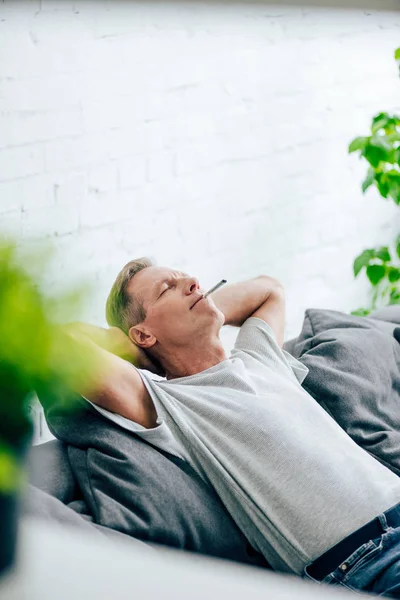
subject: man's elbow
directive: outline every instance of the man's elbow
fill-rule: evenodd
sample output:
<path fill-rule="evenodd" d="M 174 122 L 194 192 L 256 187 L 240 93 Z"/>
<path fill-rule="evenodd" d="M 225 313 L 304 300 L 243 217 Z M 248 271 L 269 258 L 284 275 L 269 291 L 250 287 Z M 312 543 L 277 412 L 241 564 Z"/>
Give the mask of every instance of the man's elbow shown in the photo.
<path fill-rule="evenodd" d="M 284 293 L 284 289 L 283 284 L 277 279 L 263 274 L 258 276 L 258 279 L 265 281 L 270 292 L 277 290 L 275 291 L 277 291 L 281 293 Z"/>

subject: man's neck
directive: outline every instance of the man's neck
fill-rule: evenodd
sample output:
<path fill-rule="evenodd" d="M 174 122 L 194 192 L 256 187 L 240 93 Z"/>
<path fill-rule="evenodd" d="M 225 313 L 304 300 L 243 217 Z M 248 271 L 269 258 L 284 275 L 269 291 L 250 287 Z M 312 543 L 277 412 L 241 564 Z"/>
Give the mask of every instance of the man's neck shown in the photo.
<path fill-rule="evenodd" d="M 207 342 L 207 344 L 184 346 L 178 348 L 163 350 L 163 358 L 162 362 L 164 367 L 167 379 L 173 379 L 187 376 L 199 373 L 227 359 L 224 348 L 219 338 Z"/>

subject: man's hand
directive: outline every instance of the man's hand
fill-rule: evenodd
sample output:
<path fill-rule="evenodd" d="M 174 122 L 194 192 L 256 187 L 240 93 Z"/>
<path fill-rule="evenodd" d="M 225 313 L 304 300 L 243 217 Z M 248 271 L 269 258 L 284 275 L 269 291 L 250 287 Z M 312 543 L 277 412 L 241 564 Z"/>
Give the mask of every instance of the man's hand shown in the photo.
<path fill-rule="evenodd" d="M 104 328 L 81 322 L 75 322 L 63 326 L 70 334 L 81 336 L 88 338 L 97 345 L 117 356 L 133 364 L 138 368 L 148 370 L 159 375 L 164 375 L 161 365 L 146 354 L 140 347 L 136 346 L 124 332 L 117 327 Z"/>
<path fill-rule="evenodd" d="M 225 315 L 225 325 L 228 325 L 240 327 L 244 322 L 248 318 L 260 308 L 265 303 L 272 292 L 282 287 L 279 281 L 271 277 L 265 275 L 261 275 L 253 279 L 228 285 L 215 292 L 212 296 L 213 301 L 217 307 Z"/>

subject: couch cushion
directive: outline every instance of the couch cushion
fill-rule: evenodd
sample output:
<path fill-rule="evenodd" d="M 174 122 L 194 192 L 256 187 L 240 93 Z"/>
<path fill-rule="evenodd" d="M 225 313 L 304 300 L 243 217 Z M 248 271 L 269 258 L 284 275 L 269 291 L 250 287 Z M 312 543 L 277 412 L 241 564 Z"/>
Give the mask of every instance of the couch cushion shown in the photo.
<path fill-rule="evenodd" d="M 38 390 L 38 396 L 44 407 L 49 428 L 55 436 L 68 444 L 68 453 L 72 469 L 95 522 L 144 540 L 257 565 L 267 566 L 265 559 L 253 551 L 211 487 L 204 482 L 186 462 L 155 448 L 138 437 L 105 418 L 79 396 L 58 392 L 58 397 L 48 395 Z M 76 408 L 76 413 L 66 410 L 65 396 L 69 396 Z"/>
<path fill-rule="evenodd" d="M 29 483 L 56 498 L 67 504 L 77 498 L 80 494 L 79 487 L 73 475 L 69 461 L 67 445 L 57 439 L 31 447 L 28 456 L 27 462 Z"/>
<path fill-rule="evenodd" d="M 400 324 L 400 305 L 390 305 L 379 309 L 371 313 L 369 317 L 395 324 Z M 283 348 L 292 355 L 296 352 L 295 348 L 298 338 L 296 337 L 285 341 Z"/>
<path fill-rule="evenodd" d="M 373 312 L 369 316 L 373 318 L 393 323 L 400 324 L 400 305 L 391 305 L 384 307 Z"/>
<path fill-rule="evenodd" d="M 302 385 L 358 444 L 396 473 L 400 475 L 400 345 L 393 336 L 393 331 L 397 324 L 369 317 L 359 317 L 332 310 L 308 309 L 305 314 L 302 330 L 293 347 L 293 355 L 309 368 L 309 372 Z"/>
<path fill-rule="evenodd" d="M 56 521 L 60 524 L 65 524 L 71 526 L 76 526 L 82 529 L 89 531 L 93 529 L 91 522 L 92 518 L 89 516 L 85 517 L 79 514 L 63 503 L 57 498 L 33 485 L 29 484 L 23 490 L 21 506 L 22 514 L 26 516 L 44 519 L 48 521 Z"/>
<path fill-rule="evenodd" d="M 111 538 L 119 542 L 123 541 L 132 546 L 138 547 L 141 551 L 152 550 L 149 546 L 140 541 L 116 531 L 94 523 L 91 517 L 81 515 L 76 512 L 61 502 L 60 500 L 32 485 L 27 485 L 23 492 L 21 500 L 21 513 L 23 517 L 39 519 L 49 522 L 70 527 L 75 527 L 91 535 Z"/>

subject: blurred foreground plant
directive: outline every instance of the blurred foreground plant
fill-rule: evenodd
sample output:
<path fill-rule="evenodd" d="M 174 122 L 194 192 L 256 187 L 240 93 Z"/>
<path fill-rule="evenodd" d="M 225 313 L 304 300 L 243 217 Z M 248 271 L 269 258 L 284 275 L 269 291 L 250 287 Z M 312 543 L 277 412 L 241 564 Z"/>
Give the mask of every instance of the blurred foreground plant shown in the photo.
<path fill-rule="evenodd" d="M 22 482 L 22 467 L 21 454 L 31 439 L 32 429 L 27 400 L 36 388 L 51 390 L 51 394 L 64 387 L 73 388 L 80 382 L 88 380 L 88 373 L 94 373 L 93 359 L 77 346 L 59 325 L 55 324 L 54 317 L 62 315 L 66 321 L 83 295 L 76 291 L 52 299 L 41 291 L 38 273 L 43 272 L 50 257 L 50 251 L 30 252 L 29 256 L 20 257 L 14 244 L 0 240 L 0 493 L 11 493 L 17 490 Z"/>

